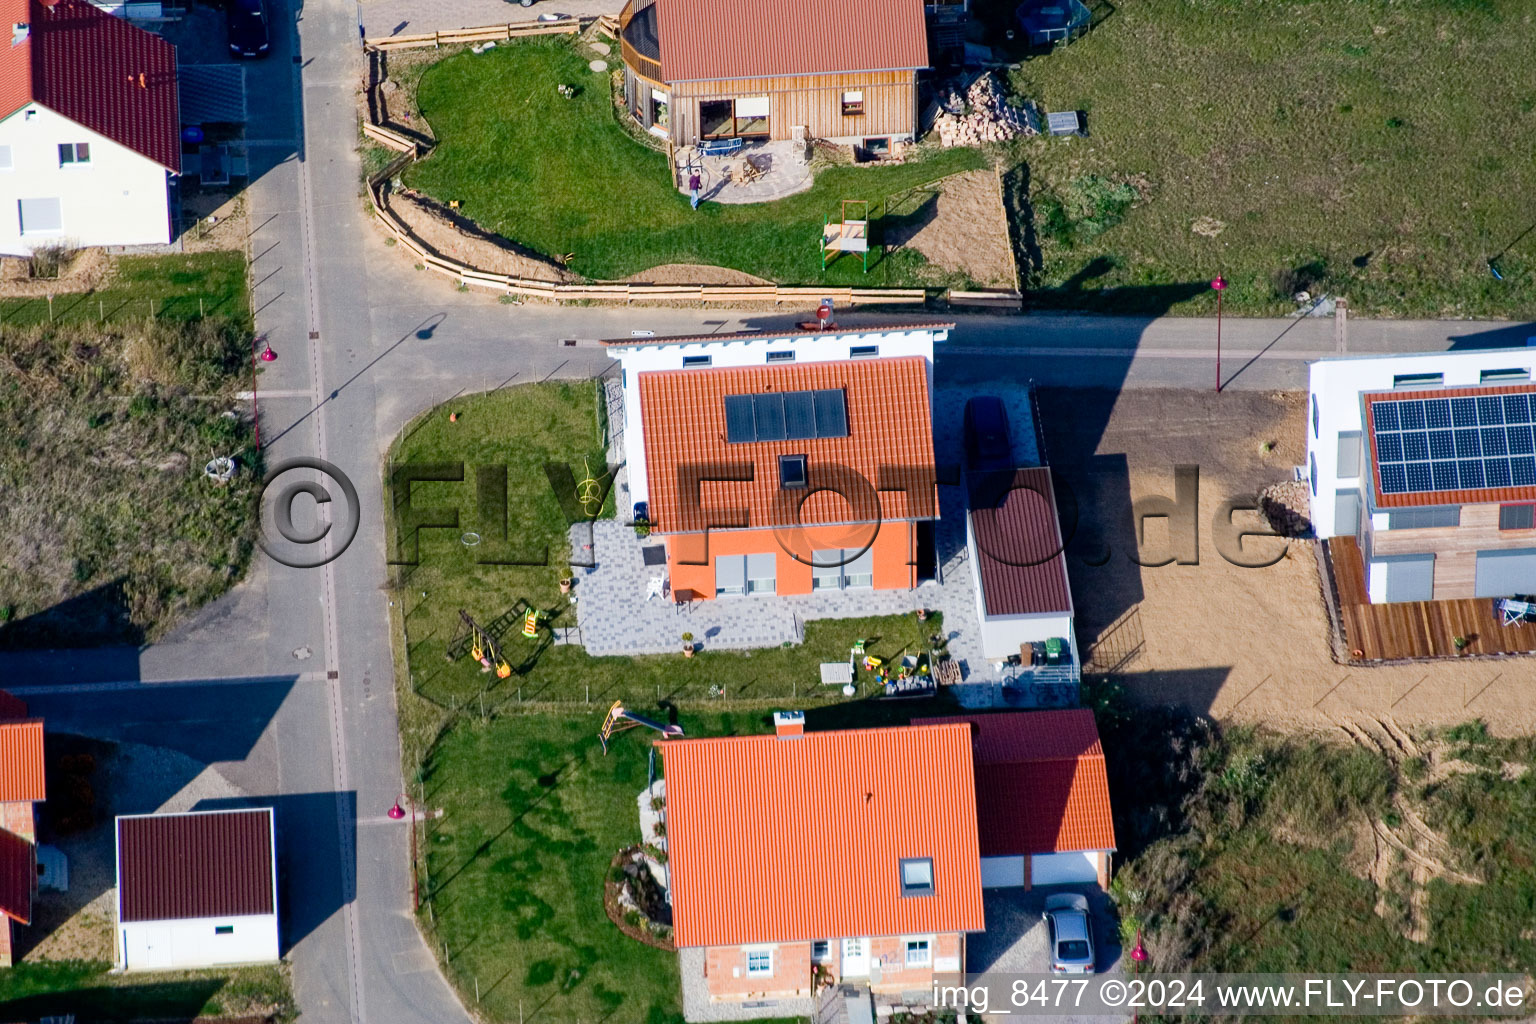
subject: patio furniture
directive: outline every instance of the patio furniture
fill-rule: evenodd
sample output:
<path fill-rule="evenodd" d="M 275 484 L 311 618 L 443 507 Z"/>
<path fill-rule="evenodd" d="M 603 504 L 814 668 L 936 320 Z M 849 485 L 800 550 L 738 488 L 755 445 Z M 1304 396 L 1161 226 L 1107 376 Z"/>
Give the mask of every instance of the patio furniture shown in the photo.
<path fill-rule="evenodd" d="M 665 596 L 666 580 L 664 577 L 650 579 L 649 581 L 646 599 L 648 601 L 654 598 Z"/>
<path fill-rule="evenodd" d="M 1536 602 L 1520 598 L 1499 598 L 1494 601 L 1494 611 L 1501 616 L 1501 625 L 1505 627 L 1517 626 L 1527 622 L 1536 622 Z"/>
<path fill-rule="evenodd" d="M 686 588 L 673 590 L 673 595 L 674 607 L 676 611 L 687 611 L 691 613 L 692 607 L 692 602 L 696 599 L 697 595 L 693 590 Z"/>
<path fill-rule="evenodd" d="M 847 685 L 852 683 L 854 678 L 854 667 L 852 661 L 846 662 L 826 662 L 820 663 L 820 680 L 823 685 Z"/>
<path fill-rule="evenodd" d="M 739 138 L 731 138 L 727 139 L 713 139 L 705 140 L 699 144 L 699 151 L 705 156 L 725 156 L 732 155 L 740 151 L 743 146 L 743 140 Z"/>

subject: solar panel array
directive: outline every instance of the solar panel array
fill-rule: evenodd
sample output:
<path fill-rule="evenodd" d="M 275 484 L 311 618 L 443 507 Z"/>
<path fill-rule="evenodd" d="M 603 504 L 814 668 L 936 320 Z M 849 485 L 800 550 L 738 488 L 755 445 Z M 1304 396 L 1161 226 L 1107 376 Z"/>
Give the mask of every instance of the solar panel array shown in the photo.
<path fill-rule="evenodd" d="M 724 399 L 728 443 L 736 443 L 846 437 L 849 433 L 845 396 L 841 389 L 822 389 L 811 391 L 771 392 L 746 395 L 727 395 Z"/>
<path fill-rule="evenodd" d="M 1437 397 L 1373 402 L 1372 411 L 1376 453 L 1382 494 L 1407 494 L 1491 488 L 1536 486 L 1536 393 L 1468 397 Z"/>

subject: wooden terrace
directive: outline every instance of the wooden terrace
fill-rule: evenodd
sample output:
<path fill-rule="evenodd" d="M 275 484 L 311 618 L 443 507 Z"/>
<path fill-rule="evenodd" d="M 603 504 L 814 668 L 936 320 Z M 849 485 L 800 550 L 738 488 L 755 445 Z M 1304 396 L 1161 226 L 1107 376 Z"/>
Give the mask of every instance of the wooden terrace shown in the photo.
<path fill-rule="evenodd" d="M 1322 541 L 1330 578 L 1328 582 L 1337 596 L 1340 618 L 1351 663 L 1451 657 L 1463 655 L 1536 654 L 1536 622 L 1504 627 L 1489 598 L 1372 604 L 1368 602 L 1362 554 L 1354 537 L 1340 537 Z M 1456 636 L 1467 639 L 1465 651 L 1458 652 L 1454 643 Z"/>

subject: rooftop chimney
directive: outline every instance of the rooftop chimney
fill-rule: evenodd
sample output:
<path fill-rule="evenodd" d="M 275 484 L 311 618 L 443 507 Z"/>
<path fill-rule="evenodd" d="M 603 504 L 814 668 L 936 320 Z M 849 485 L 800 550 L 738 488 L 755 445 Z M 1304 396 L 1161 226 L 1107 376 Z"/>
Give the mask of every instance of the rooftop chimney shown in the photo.
<path fill-rule="evenodd" d="M 803 711 L 782 711 L 773 713 L 776 734 L 780 739 L 798 738 L 804 734 L 804 721 L 805 717 Z"/>

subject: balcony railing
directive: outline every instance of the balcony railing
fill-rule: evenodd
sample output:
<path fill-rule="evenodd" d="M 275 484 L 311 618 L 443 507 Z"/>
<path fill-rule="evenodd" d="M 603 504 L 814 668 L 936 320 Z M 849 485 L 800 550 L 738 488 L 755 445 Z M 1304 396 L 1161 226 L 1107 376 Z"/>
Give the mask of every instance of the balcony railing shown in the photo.
<path fill-rule="evenodd" d="M 629 26 L 636 14 L 652 5 L 656 0 L 629 0 L 621 12 L 619 19 L 619 37 L 622 59 L 631 70 L 658 86 L 665 87 L 666 85 L 661 76 L 661 67 L 659 61 L 641 54 L 630 44 L 628 36 Z"/>

